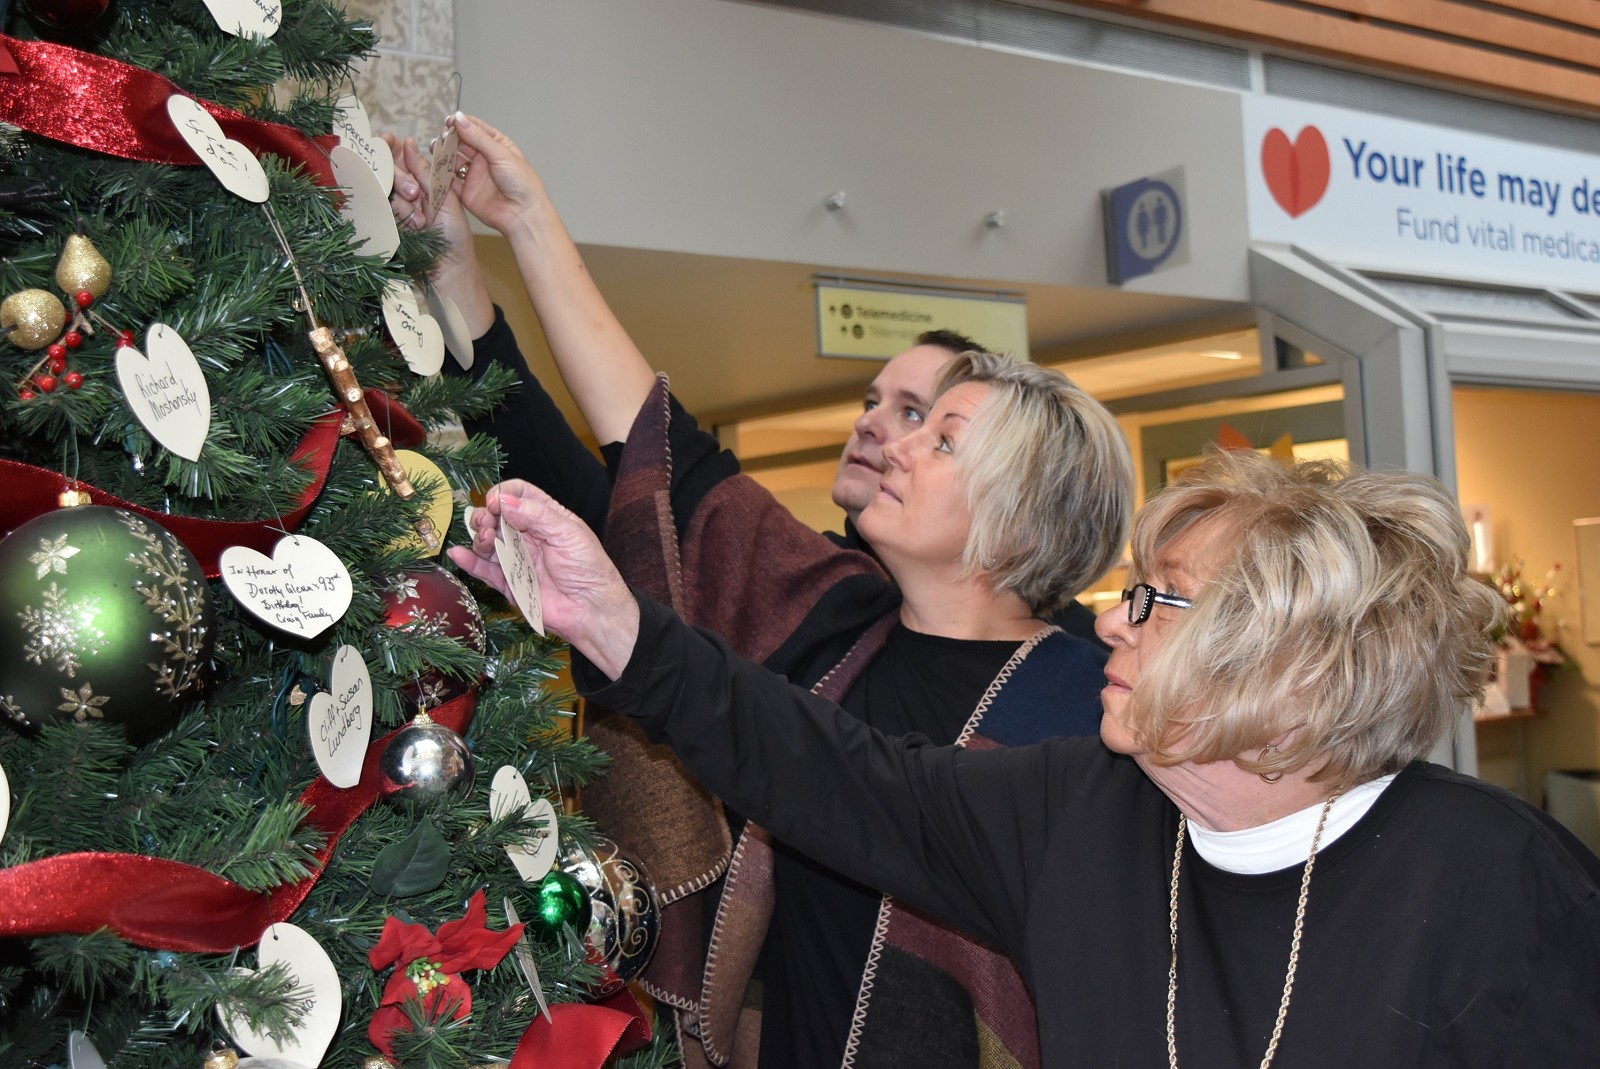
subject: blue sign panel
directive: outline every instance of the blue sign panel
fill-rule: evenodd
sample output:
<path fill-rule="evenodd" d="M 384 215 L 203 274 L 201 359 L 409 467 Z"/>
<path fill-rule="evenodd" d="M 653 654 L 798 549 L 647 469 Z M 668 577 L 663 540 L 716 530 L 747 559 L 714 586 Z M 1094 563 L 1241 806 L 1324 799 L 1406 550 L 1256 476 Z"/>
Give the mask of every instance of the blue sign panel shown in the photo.
<path fill-rule="evenodd" d="M 1152 272 L 1171 261 L 1186 262 L 1187 256 L 1174 256 L 1181 249 L 1186 249 L 1181 171 L 1159 177 L 1147 177 L 1102 192 L 1108 280 L 1115 285 Z"/>

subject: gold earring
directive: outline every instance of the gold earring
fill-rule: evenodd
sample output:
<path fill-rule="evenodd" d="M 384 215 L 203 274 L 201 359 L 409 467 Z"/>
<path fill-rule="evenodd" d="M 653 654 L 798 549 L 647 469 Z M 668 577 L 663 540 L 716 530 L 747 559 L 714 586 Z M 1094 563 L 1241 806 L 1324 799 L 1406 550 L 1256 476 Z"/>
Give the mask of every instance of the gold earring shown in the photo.
<path fill-rule="evenodd" d="M 1279 782 L 1284 774 L 1282 770 L 1271 773 L 1259 772 L 1259 777 L 1265 782 L 1270 784 Z M 1269 742 L 1262 750 L 1258 757 L 1258 764 L 1265 762 L 1268 754 L 1277 752 L 1277 747 Z"/>

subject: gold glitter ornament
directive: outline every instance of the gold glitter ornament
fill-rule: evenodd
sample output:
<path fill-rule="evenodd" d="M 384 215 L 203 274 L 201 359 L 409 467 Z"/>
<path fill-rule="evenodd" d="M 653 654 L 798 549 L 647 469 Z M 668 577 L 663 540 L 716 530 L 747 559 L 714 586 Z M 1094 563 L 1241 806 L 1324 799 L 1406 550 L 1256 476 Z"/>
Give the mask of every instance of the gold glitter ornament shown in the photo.
<path fill-rule="evenodd" d="M 88 237 L 74 233 L 67 240 L 56 268 L 55 279 L 59 287 L 66 293 L 74 296 L 83 291 L 87 291 L 97 300 L 108 290 L 112 277 L 112 267 Z"/>
<path fill-rule="evenodd" d="M 0 301 L 0 328 L 11 342 L 26 350 L 38 350 L 57 340 L 61 335 L 68 318 L 66 309 L 61 300 L 50 292 L 40 289 L 25 289 L 11 295 Z"/>
<path fill-rule="evenodd" d="M 237 1069 L 239 1058 L 235 1050 L 220 1045 L 213 1048 L 209 1054 L 203 1061 L 203 1069 Z"/>

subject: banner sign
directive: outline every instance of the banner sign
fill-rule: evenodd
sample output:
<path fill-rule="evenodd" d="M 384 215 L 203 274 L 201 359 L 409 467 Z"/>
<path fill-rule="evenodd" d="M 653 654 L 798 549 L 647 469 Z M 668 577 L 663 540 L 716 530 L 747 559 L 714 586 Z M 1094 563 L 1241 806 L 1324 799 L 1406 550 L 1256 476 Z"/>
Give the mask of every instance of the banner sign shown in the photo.
<path fill-rule="evenodd" d="M 1600 293 L 1600 157 L 1329 107 L 1274 98 L 1242 97 L 1249 231 L 1253 240 L 1296 244 L 1331 259 L 1363 266 L 1530 283 Z"/>
<path fill-rule="evenodd" d="M 888 359 L 914 346 L 918 335 L 931 330 L 953 330 L 993 352 L 1008 353 L 1020 359 L 1028 360 L 1027 314 L 1021 295 L 911 289 L 859 284 L 832 284 L 820 281 L 816 285 L 818 351 L 820 356 Z"/>

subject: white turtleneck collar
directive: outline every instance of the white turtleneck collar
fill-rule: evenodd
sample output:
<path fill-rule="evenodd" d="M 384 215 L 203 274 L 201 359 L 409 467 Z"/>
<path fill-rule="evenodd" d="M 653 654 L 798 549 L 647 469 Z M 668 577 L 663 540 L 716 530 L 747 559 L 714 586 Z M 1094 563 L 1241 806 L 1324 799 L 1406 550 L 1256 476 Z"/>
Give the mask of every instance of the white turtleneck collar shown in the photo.
<path fill-rule="evenodd" d="M 1195 848 L 1207 862 L 1225 871 L 1242 874 L 1258 874 L 1276 871 L 1306 862 L 1324 803 L 1320 802 L 1258 827 L 1226 832 L 1208 830 L 1190 820 L 1187 832 Z M 1396 776 L 1388 775 L 1347 790 L 1334 803 L 1328 815 L 1319 847 L 1319 853 L 1351 828 L 1370 808 Z"/>

